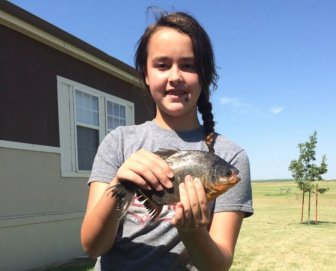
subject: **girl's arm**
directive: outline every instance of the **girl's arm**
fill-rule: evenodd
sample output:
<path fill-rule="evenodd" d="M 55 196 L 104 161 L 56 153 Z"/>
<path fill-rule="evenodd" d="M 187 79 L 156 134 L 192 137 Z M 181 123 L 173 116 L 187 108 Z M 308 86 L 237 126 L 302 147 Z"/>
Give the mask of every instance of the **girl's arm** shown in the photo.
<path fill-rule="evenodd" d="M 214 213 L 210 229 L 208 232 L 209 215 L 206 206 L 206 198 L 203 186 L 198 180 L 193 181 L 191 177 L 187 175 L 185 183 L 180 185 L 181 202 L 177 204 L 175 214 L 172 222 L 178 229 L 180 236 L 187 250 L 192 261 L 199 270 L 204 270 L 209 271 L 213 270 L 220 271 L 229 269 L 233 261 L 234 252 L 236 243 L 244 216 L 244 212 L 226 212 Z"/>
<path fill-rule="evenodd" d="M 186 231 L 180 232 L 180 236 L 188 251 L 190 257 L 195 265 L 199 270 L 214 271 L 218 271 L 229 270 L 232 264 L 233 260 L 235 247 L 244 214 L 243 213 L 237 212 L 223 212 L 214 214 L 213 220 L 210 231 L 209 233 L 205 227 L 191 231 Z"/>
<path fill-rule="evenodd" d="M 121 166 L 117 172 L 116 176 L 110 184 L 101 182 L 91 182 L 90 186 L 86 213 L 82 224 L 81 235 L 81 241 L 84 251 L 93 257 L 98 257 L 105 253 L 112 247 L 118 230 L 120 213 L 117 209 L 117 200 L 107 190 L 108 187 L 124 181 L 130 181 L 145 189 L 152 189 L 161 190 L 165 187 L 170 188 L 172 184 L 169 178 L 173 178 L 173 172 L 167 163 L 160 157 L 150 152 L 144 150 L 141 150 L 131 155 Z"/>
<path fill-rule="evenodd" d="M 91 182 L 89 189 L 89 193 L 86 213 L 82 224 L 81 233 L 81 241 L 84 251 L 92 257 L 97 257 L 105 253 L 112 247 L 118 230 L 120 211 L 117 211 L 117 204 L 116 198 L 108 194 L 107 188 L 109 187 L 109 183 L 97 182 Z M 110 185 L 115 184 L 116 180 L 113 180 Z"/>

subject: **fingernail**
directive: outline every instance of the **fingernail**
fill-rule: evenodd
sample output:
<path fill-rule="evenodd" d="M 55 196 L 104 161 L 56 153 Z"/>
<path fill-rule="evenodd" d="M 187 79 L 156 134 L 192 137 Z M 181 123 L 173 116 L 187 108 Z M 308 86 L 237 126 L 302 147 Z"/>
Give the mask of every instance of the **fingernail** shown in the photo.
<path fill-rule="evenodd" d="M 195 178 L 194 181 L 195 183 L 200 184 L 201 182 L 199 178 Z"/>
<path fill-rule="evenodd" d="M 167 175 L 169 178 L 173 178 L 174 176 L 174 172 L 173 171 L 169 171 Z"/>
<path fill-rule="evenodd" d="M 194 182 L 194 180 L 192 176 L 188 175 L 186 178 L 186 181 L 190 183 Z"/>

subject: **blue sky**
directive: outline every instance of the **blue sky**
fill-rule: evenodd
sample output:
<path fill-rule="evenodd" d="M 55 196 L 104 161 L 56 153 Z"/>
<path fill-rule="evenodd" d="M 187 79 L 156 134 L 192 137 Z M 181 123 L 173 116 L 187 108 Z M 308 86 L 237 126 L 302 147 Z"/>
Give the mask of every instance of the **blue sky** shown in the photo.
<path fill-rule="evenodd" d="M 234 1 L 222 0 L 193 1 L 189 0 L 172 1 L 90 0 L 15 0 L 11 2 L 132 66 L 136 42 L 148 24 L 153 21 L 153 16 L 147 12 L 147 7 L 156 6 L 168 11 L 173 10 L 185 11 L 195 16 L 205 28 L 212 40 L 216 56 L 216 63 L 220 77 L 217 89 L 212 97 L 217 131 L 232 139 L 247 150 L 250 158 L 252 179 L 265 179 L 290 178 L 291 174 L 288 170 L 290 161 L 298 158 L 299 152 L 297 145 L 306 141 L 317 130 L 318 141 L 316 159 L 319 164 L 324 153 L 327 157 L 328 171 L 324 178 L 336 178 L 336 15 L 336 1 L 330 0 L 238 0 Z"/>

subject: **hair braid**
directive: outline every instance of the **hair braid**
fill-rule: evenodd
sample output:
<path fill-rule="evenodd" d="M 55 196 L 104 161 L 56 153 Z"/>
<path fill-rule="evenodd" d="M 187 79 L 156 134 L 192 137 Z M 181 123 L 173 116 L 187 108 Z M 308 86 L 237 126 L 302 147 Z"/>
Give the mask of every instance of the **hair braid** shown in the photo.
<path fill-rule="evenodd" d="M 212 113 L 212 105 L 209 99 L 209 97 L 208 92 L 207 92 L 203 90 L 200 95 L 198 101 L 198 109 L 199 111 L 202 115 L 203 124 L 205 136 L 205 141 L 208 147 L 210 152 L 214 152 L 214 146 L 216 135 L 214 127 L 215 127 L 214 117 Z"/>

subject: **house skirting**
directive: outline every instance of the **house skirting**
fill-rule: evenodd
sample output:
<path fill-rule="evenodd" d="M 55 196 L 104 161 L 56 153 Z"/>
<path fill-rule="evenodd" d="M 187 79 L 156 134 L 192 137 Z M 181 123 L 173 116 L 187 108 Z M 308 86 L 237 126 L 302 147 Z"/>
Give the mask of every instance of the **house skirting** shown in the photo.
<path fill-rule="evenodd" d="M 0 181 L 1 185 L 0 194 L 0 270 L 35 270 L 44 266 L 49 266 L 84 254 L 80 244 L 80 228 L 86 204 L 88 189 L 85 178 L 61 178 L 60 154 L 57 148 L 51 148 L 39 146 L 32 148 L 27 145 L 16 145 L 21 147 L 16 148 L 14 144 L 0 144 Z"/>

